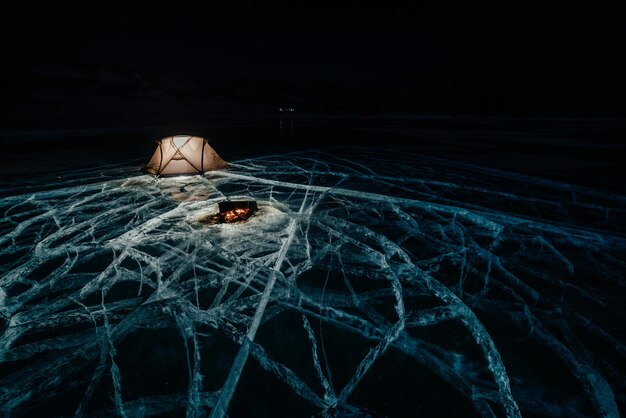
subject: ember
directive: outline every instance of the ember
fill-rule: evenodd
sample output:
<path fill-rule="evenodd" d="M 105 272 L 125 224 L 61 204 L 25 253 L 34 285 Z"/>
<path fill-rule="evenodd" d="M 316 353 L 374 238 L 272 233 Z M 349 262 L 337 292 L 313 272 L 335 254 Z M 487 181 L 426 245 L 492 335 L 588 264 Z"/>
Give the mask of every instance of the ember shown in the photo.
<path fill-rule="evenodd" d="M 231 223 L 243 221 L 248 219 L 254 212 L 250 209 L 244 209 L 238 208 L 240 209 L 234 209 L 226 212 L 220 213 L 221 216 L 226 223 Z"/>
<path fill-rule="evenodd" d="M 253 200 L 247 201 L 225 201 L 219 203 L 219 213 L 210 215 L 198 220 L 201 223 L 212 225 L 226 223 L 239 223 L 247 221 L 249 218 L 257 212 L 258 208 L 256 201 Z"/>

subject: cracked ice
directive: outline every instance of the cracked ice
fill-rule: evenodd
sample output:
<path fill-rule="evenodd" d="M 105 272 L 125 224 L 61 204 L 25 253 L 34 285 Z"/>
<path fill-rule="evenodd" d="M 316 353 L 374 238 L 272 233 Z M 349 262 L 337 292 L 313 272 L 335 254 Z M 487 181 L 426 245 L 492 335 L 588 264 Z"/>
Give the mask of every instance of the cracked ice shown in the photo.
<path fill-rule="evenodd" d="M 136 175 L 129 166 L 108 166 L 1 188 L 0 293 L 0 407 L 6 416 L 153 416 L 165 414 L 220 417 L 261 415 L 322 416 L 431 416 L 521 416 L 618 417 L 626 406 L 626 351 L 623 328 L 626 313 L 620 299 L 625 287 L 625 197 L 550 181 L 431 158 L 353 148 L 264 157 L 234 162 L 229 170 L 193 177 L 155 179 Z M 246 223 L 204 226 L 195 220 L 216 210 L 219 200 L 251 196 L 259 202 L 259 212 Z"/>

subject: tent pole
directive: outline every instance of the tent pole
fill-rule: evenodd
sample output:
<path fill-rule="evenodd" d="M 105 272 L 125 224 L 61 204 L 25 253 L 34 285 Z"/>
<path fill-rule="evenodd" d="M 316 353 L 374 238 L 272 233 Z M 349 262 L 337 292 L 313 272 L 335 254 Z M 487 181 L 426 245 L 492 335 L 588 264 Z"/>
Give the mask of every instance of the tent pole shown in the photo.
<path fill-rule="evenodd" d="M 160 175 L 162 168 L 163 156 L 163 152 L 161 144 L 161 142 L 158 142 L 159 147 L 160 157 L 159 167 L 157 173 L 157 175 Z"/>
<path fill-rule="evenodd" d="M 207 140 L 205 139 L 204 138 L 201 153 L 201 159 L 200 174 L 204 174 L 204 153 L 205 145 L 207 144 Z"/>

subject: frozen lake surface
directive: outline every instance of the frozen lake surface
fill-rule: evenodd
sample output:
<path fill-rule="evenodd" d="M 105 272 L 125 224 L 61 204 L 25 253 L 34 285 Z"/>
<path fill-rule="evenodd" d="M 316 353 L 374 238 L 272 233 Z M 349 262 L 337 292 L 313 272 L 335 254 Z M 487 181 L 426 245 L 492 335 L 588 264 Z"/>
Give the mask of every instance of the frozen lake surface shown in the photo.
<path fill-rule="evenodd" d="M 195 416 L 463 417 L 617 417 L 626 413 L 626 196 L 409 153 L 355 148 L 338 148 L 234 161 L 229 169 L 200 176 L 156 179 L 138 173 L 138 165 L 115 165 L 46 176 L 0 187 L 0 409 L 8 416 Z M 216 211 L 219 200 L 246 196 L 258 200 L 260 211 L 245 224 L 203 226 L 196 219 Z"/>

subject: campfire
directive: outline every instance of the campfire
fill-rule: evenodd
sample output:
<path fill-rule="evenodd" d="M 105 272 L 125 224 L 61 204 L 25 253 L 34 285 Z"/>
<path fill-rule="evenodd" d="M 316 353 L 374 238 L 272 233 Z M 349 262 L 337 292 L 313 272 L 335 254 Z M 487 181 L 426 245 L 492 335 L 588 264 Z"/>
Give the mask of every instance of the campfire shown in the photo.
<path fill-rule="evenodd" d="M 243 221 L 247 220 L 254 212 L 250 209 L 232 209 L 234 210 L 227 211 L 220 214 L 223 219 L 226 223 L 231 223 Z"/>
<path fill-rule="evenodd" d="M 206 217 L 199 219 L 199 222 L 210 225 L 226 223 L 240 223 L 246 221 L 257 212 L 258 208 L 257 202 L 253 200 L 246 200 L 242 201 L 224 201 L 219 203 L 219 213 L 210 215 Z"/>

